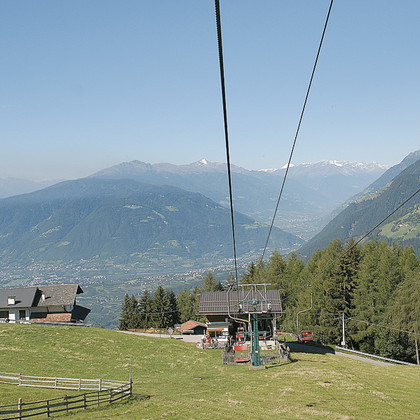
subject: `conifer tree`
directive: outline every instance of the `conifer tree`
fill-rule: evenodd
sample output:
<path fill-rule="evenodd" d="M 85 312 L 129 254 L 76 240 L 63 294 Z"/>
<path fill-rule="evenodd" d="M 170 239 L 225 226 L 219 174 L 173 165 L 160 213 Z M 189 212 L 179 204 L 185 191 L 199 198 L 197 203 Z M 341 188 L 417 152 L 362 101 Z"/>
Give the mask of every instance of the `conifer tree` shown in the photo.
<path fill-rule="evenodd" d="M 139 300 L 138 306 L 139 310 L 138 309 L 139 315 L 139 328 L 143 328 L 146 329 L 153 326 L 153 298 L 150 292 L 145 289 L 142 294 Z"/>
<path fill-rule="evenodd" d="M 194 319 L 195 314 L 194 311 L 195 310 L 194 305 L 194 300 L 192 295 L 190 291 L 185 289 L 178 293 L 177 298 L 177 307 L 179 311 L 179 316 L 180 318 L 178 322 L 183 323 L 191 319 Z"/>
<path fill-rule="evenodd" d="M 407 274 L 406 278 L 399 284 L 392 297 L 391 302 L 387 309 L 387 325 L 400 330 L 413 332 L 415 334 L 409 334 L 401 332 L 397 335 L 394 331 L 394 337 L 398 336 L 400 342 L 403 342 L 403 346 L 405 351 L 401 357 L 402 359 L 420 364 L 419 348 L 420 330 L 420 268 L 418 267 Z M 395 357 L 393 353 L 391 357 Z"/>
<path fill-rule="evenodd" d="M 217 284 L 216 279 L 213 274 L 212 272 L 208 271 L 205 276 L 203 282 L 201 286 L 202 291 L 206 291 L 204 292 L 211 291 L 216 291 L 216 288 Z"/>
<path fill-rule="evenodd" d="M 391 295 L 402 279 L 401 270 L 397 257 L 385 242 L 380 243 L 373 241 L 366 244 L 363 250 L 363 258 L 360 264 L 357 279 L 357 287 L 354 294 L 354 308 L 352 312 L 353 318 L 368 322 L 375 324 L 381 324 L 386 321 L 385 311 L 391 300 Z M 363 351 L 380 353 L 380 346 L 375 345 L 375 336 L 377 332 L 374 326 L 359 323 L 352 326 L 355 330 L 354 339 L 358 344 L 359 348 Z"/>
<path fill-rule="evenodd" d="M 175 294 L 173 290 L 171 289 L 167 289 L 166 292 L 169 302 L 170 312 L 168 315 L 168 327 L 173 327 L 174 325 L 179 323 L 179 314 L 177 306 L 177 299 Z"/>
<path fill-rule="evenodd" d="M 138 303 L 134 295 L 130 296 L 126 294 L 122 305 L 122 309 L 119 327 L 119 329 L 124 330 L 130 329 L 137 328 L 137 320 L 136 322 L 138 308 L 137 310 Z"/>
<path fill-rule="evenodd" d="M 162 286 L 158 286 L 154 294 L 153 301 L 153 310 L 154 328 L 164 328 L 169 327 L 171 310 L 169 299 L 166 292 Z"/>

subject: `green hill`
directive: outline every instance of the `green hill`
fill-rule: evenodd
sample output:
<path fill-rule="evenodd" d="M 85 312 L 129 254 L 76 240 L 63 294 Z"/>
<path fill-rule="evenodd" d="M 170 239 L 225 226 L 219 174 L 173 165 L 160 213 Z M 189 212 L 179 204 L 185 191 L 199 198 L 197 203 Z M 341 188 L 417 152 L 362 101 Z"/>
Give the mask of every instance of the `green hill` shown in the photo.
<path fill-rule="evenodd" d="M 232 256 L 232 240 L 229 210 L 198 193 L 191 193 L 175 187 L 147 185 L 131 180 L 108 180 L 91 178 L 64 182 L 37 192 L 0 200 L 0 253 L 3 264 L 71 263 L 82 260 L 105 261 L 115 264 L 139 264 L 138 268 L 155 266 L 160 275 L 175 269 L 170 262 L 177 259 L 179 268 L 186 264 L 191 267 L 197 267 L 220 264 L 223 260 Z M 236 219 L 238 257 L 253 252 L 264 246 L 268 228 L 237 212 Z M 302 243 L 300 239 L 276 228 L 272 236 L 272 247 L 287 251 Z"/>
<path fill-rule="evenodd" d="M 120 379 L 128 380 L 131 362 L 135 395 L 150 396 L 145 401 L 137 397 L 128 402 L 98 409 L 90 409 L 71 416 L 75 419 L 101 419 L 105 418 L 134 419 L 157 419 L 161 418 L 184 419 L 214 418 L 237 419 L 243 418 L 268 419 L 279 418 L 352 419 L 417 418 L 420 408 L 418 393 L 419 368 L 415 366 L 376 366 L 330 354 L 292 353 L 293 363 L 262 370 L 249 370 L 247 366 L 225 366 L 221 364 L 221 350 L 199 350 L 195 345 L 177 340 L 142 337 L 101 329 L 53 326 L 0 324 L 0 371 L 19 372 L 30 375 Z M 0 404 L 16 403 L 20 397 L 26 402 L 63 395 L 68 392 L 15 386 L 0 384 Z"/>

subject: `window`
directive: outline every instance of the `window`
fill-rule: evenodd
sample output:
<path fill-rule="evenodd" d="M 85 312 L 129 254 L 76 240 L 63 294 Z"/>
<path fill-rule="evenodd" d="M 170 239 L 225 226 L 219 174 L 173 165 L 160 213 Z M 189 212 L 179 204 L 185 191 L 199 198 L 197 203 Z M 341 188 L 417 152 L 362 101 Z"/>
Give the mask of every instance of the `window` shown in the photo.
<path fill-rule="evenodd" d="M 8 303 L 8 305 L 15 305 L 15 296 L 9 296 L 7 301 Z"/>
<path fill-rule="evenodd" d="M 19 310 L 19 319 L 26 319 L 26 314 L 25 312 L 27 311 L 23 310 Z"/>

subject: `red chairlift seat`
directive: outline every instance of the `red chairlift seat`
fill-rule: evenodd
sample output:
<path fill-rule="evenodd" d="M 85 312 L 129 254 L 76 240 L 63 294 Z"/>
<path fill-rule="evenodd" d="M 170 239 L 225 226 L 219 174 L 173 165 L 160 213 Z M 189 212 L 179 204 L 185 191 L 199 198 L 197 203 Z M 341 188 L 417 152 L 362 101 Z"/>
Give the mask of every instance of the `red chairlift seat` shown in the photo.
<path fill-rule="evenodd" d="M 233 346 L 233 348 L 235 352 L 234 362 L 237 363 L 244 363 L 249 362 L 248 349 L 248 345 L 246 344 L 237 344 Z M 246 355 L 242 353 L 236 354 L 236 352 L 246 352 Z"/>
<path fill-rule="evenodd" d="M 312 341 L 313 339 L 313 332 L 311 331 L 302 331 L 301 334 L 301 341 Z"/>

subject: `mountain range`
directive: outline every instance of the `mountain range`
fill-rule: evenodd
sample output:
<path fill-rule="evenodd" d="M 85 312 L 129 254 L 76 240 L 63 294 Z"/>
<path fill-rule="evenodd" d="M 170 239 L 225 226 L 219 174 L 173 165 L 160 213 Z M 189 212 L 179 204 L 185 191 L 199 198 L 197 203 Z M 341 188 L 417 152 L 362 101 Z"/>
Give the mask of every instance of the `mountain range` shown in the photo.
<path fill-rule="evenodd" d="M 61 182 L 37 191 L 0 199 L 0 283 L 3 287 L 69 281 L 82 283 L 86 289 L 86 306 L 93 308 L 91 319 L 97 325 L 114 325 L 123 293 L 137 293 L 144 288 L 153 289 L 159 284 L 180 289 L 200 281 L 196 273 L 207 269 L 220 270 L 222 281 L 233 266 L 232 234 L 228 201 L 226 165 L 203 160 L 189 165 L 149 164 L 139 161 L 125 162 L 82 179 Z M 333 161 L 298 165 L 290 168 L 276 223 L 288 229 L 273 228 L 267 255 L 276 248 L 283 254 L 299 249 L 300 256 L 308 256 L 317 249 L 327 246 L 332 239 L 338 238 L 344 241 L 361 236 L 381 218 L 391 211 L 419 186 L 420 152 L 416 152 L 389 170 L 378 164 L 357 164 Z M 284 168 L 256 171 L 232 166 L 235 215 L 235 228 L 238 262 L 243 267 L 258 259 L 265 244 L 272 215 L 284 174 Z M 417 197 L 385 223 L 376 234 L 378 238 L 418 246 L 420 205 Z M 305 245 L 304 241 L 320 231 L 334 207 L 353 196 L 323 230 Z"/>
<path fill-rule="evenodd" d="M 170 186 L 158 186 L 125 179 L 114 179 L 87 178 L 63 182 L 39 191 L 0 200 L 0 252 L 2 264 L 67 263 L 93 259 L 135 266 L 143 271 L 167 272 L 182 269 L 216 265 L 232 257 L 232 239 L 229 210 L 198 193 L 193 193 Z M 237 254 L 241 257 L 258 252 L 264 245 L 269 228 L 246 216 L 236 212 Z M 304 241 L 275 227 L 273 232 L 271 249 L 277 248 L 286 252 L 299 246 Z"/>
<path fill-rule="evenodd" d="M 326 161 L 313 164 L 301 164 L 290 168 L 286 185 L 278 211 L 275 225 L 305 240 L 309 239 L 325 225 L 325 220 L 335 208 L 348 198 L 359 192 L 386 171 L 386 166 L 374 163 L 367 164 L 331 161 Z M 165 163 L 153 165 L 139 161 L 125 162 L 95 173 L 92 177 L 106 179 L 130 179 L 156 185 L 171 185 L 193 192 L 199 192 L 224 206 L 228 206 L 228 187 L 226 171 L 226 164 L 209 162 L 205 159 L 188 165 L 174 165 Z M 231 169 L 235 210 L 247 215 L 262 223 L 271 223 L 276 203 L 284 175 L 285 169 L 276 169 L 252 171 L 233 165 Z"/>
<path fill-rule="evenodd" d="M 369 239 L 385 240 L 389 243 L 397 243 L 403 246 L 412 246 L 420 256 L 420 193 L 416 193 L 420 187 L 420 150 L 410 154 L 399 164 L 391 168 L 362 192 L 349 200 L 344 209 L 335 216 L 324 228 L 321 232 L 316 235 L 299 250 L 300 256 L 307 258 L 318 249 L 325 248 L 334 238 L 345 242 L 351 239 L 358 240 L 389 215 L 401 204 L 411 196 L 415 194 L 406 204 L 388 219 L 370 235 Z"/>

